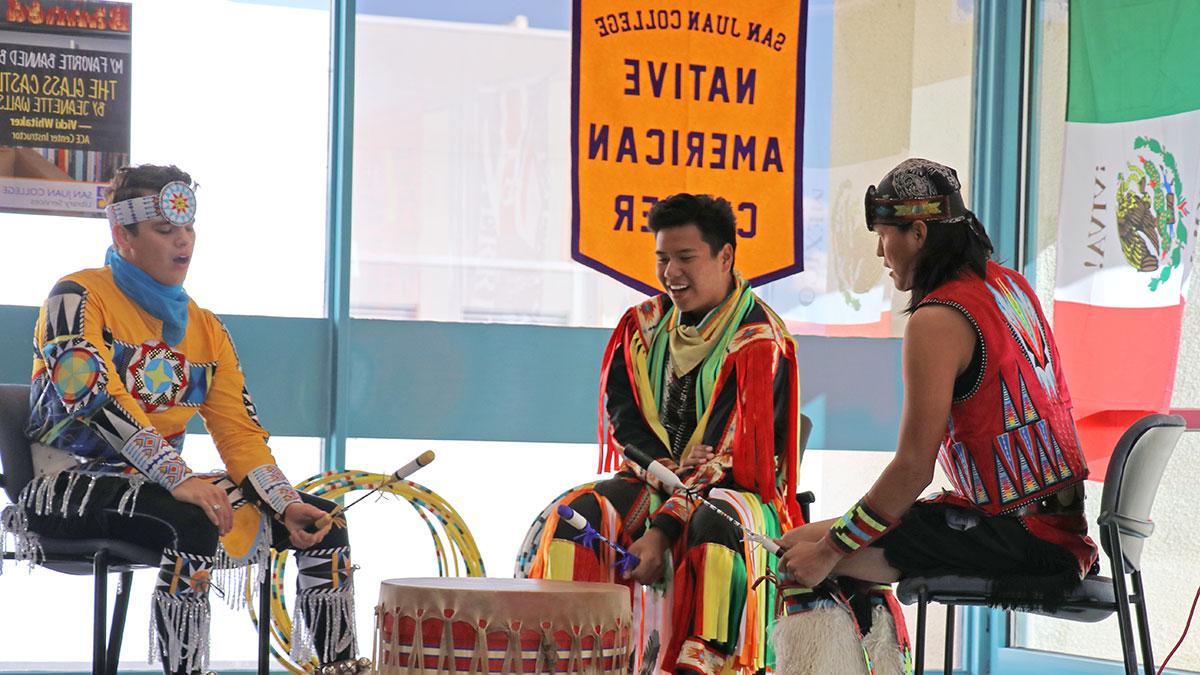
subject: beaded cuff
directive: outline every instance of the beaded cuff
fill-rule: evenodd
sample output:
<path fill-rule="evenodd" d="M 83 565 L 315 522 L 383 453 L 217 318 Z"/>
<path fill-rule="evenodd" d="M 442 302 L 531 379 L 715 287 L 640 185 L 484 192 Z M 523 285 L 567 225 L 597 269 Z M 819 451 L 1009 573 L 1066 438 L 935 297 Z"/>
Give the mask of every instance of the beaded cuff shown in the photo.
<path fill-rule="evenodd" d="M 833 547 L 844 555 L 849 555 L 864 547 L 868 546 L 886 532 L 893 524 L 868 504 L 864 497 L 834 523 L 828 534 L 827 539 Z"/>
<path fill-rule="evenodd" d="M 175 449 L 155 431 L 150 429 L 143 429 L 132 435 L 121 450 L 123 457 L 149 479 L 170 491 L 192 476 L 192 472 Z"/>
<path fill-rule="evenodd" d="M 301 500 L 300 495 L 287 479 L 279 468 L 273 464 L 264 464 L 250 471 L 246 478 L 260 498 L 274 511 L 279 514 L 283 514 L 287 507 L 291 504 Z"/>

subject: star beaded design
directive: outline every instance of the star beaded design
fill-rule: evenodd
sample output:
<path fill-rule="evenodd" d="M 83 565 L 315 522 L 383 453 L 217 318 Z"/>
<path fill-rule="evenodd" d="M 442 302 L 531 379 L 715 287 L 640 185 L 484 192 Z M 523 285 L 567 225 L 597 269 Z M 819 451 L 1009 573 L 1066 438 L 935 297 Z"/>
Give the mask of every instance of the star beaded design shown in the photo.
<path fill-rule="evenodd" d="M 187 213 L 189 206 L 187 197 L 181 194 L 177 193 L 169 197 L 169 205 L 172 210 L 181 215 Z"/>
<path fill-rule="evenodd" d="M 151 386 L 151 393 L 160 394 L 168 390 L 173 382 L 173 374 L 165 358 L 154 358 L 143 373 L 143 377 Z"/>

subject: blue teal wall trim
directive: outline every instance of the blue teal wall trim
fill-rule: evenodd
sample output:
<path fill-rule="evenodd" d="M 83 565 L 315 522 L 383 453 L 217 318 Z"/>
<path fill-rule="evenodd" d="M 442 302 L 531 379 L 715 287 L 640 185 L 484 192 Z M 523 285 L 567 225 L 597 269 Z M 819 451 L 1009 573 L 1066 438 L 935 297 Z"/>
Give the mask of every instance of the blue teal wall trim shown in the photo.
<path fill-rule="evenodd" d="M 518 325 L 352 320 L 349 326 L 347 403 L 344 424 L 347 437 L 408 438 L 588 443 L 595 442 L 599 361 L 609 330 Z M 899 340 L 800 337 L 802 410 L 815 420 L 811 448 L 893 451 L 902 399 Z M 225 315 L 241 356 L 249 387 L 269 431 L 278 436 L 327 436 L 330 417 L 331 372 L 329 320 Z M 0 382 L 25 382 L 29 379 L 32 332 L 37 310 L 32 307 L 0 306 Z"/>
<path fill-rule="evenodd" d="M 353 436 L 444 439 L 591 443 L 596 440 L 598 369 L 609 330 L 515 325 L 353 320 L 352 324 L 349 425 Z M 803 411 L 815 420 L 810 447 L 886 451 L 894 450 L 901 400 L 899 340 L 800 337 L 799 346 Z"/>
<path fill-rule="evenodd" d="M 1019 266 L 1021 237 L 1019 230 L 1024 210 L 1019 210 L 1022 177 L 1020 163 L 1024 140 L 1023 29 L 1025 3 L 1002 0 L 976 0 L 976 47 L 974 70 L 974 119 L 970 191 L 970 205 L 988 231 L 994 245 L 997 260 L 1009 266 Z"/>
<path fill-rule="evenodd" d="M 9 383 L 26 383 L 30 382 L 34 330 L 39 308 L 33 307 L 0 305 L 0 382 Z"/>
<path fill-rule="evenodd" d="M 491 324 L 373 321 L 353 321 L 351 357 L 350 426 L 355 436 L 394 437 L 399 427 L 408 438 L 564 442 L 592 442 L 596 441 L 598 370 L 609 330 Z M 799 348 L 803 411 L 815 420 L 811 447 L 893 451 L 902 396 L 899 374 L 899 340 L 800 337 Z"/>
<path fill-rule="evenodd" d="M 1026 1 L 975 0 L 974 119 L 970 192 L 971 207 L 986 227 L 995 249 L 995 259 L 1020 271 L 1026 254 L 1026 211 L 1024 174 L 1027 127 L 1027 72 L 1026 46 L 1028 17 Z M 963 664 L 970 672 L 982 675 L 993 673 L 997 651 L 1008 644 L 1008 621 L 1004 613 L 984 608 L 971 608 L 964 612 L 962 643 Z"/>
<path fill-rule="evenodd" d="M 345 443 L 349 435 L 347 413 L 350 370 L 343 365 L 349 361 L 350 321 L 350 274 L 352 231 L 352 192 L 354 113 L 354 73 L 356 0 L 332 0 L 330 12 L 330 63 L 329 166 L 327 200 L 326 314 L 329 320 L 331 367 L 329 371 L 330 405 L 326 412 L 327 428 L 322 450 L 322 469 L 339 470 L 344 469 Z"/>
<path fill-rule="evenodd" d="M 324 436 L 327 428 L 325 411 L 329 409 L 329 357 L 328 334 L 323 319 L 288 318 L 228 315 L 222 317 L 234 339 L 252 395 L 264 424 L 276 436 Z M 0 305 L 0 383 L 28 383 L 30 378 L 34 324 L 38 309 L 33 307 Z M 190 432 L 203 432 L 203 426 L 197 417 L 189 427 Z"/>
<path fill-rule="evenodd" d="M 1126 672 L 1123 663 L 1063 654 L 1013 648 L 1004 648 L 999 650 L 991 671 L 992 675 L 1043 675 L 1047 673 L 1058 675 L 1122 675 Z M 1194 671 L 1185 671 L 1173 669 L 1166 669 L 1163 675 L 1194 675 Z M 1114 629 L 1114 640 L 1118 639 Z"/>
<path fill-rule="evenodd" d="M 329 358 L 329 340 L 324 320 L 230 315 L 223 318 L 235 340 L 251 392 L 263 423 L 275 436 L 320 436 L 326 432 L 326 416 L 317 413 L 330 408 L 328 374 L 331 369 Z M 194 432 L 203 431 L 197 419 L 189 429 Z"/>

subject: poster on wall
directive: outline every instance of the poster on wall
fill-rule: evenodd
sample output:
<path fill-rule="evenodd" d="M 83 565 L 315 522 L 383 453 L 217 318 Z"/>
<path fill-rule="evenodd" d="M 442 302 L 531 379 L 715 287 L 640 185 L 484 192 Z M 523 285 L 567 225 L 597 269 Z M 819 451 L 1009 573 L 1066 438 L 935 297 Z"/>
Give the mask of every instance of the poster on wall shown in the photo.
<path fill-rule="evenodd" d="M 128 163 L 130 144 L 130 97 L 131 5 L 127 3 L 73 0 L 7 0 L 6 12 L 0 16 L 0 212 L 103 217 L 103 188 L 118 168 Z"/>
<path fill-rule="evenodd" d="M 635 0 L 574 0 L 572 39 L 572 258 L 647 293 L 657 292 L 653 238 L 647 227 L 647 212 L 656 201 L 679 192 L 704 193 L 727 198 L 737 218 L 737 268 L 756 286 L 803 270 L 802 187 L 805 34 L 808 3 L 731 3 L 718 0 L 689 0 L 666 5 Z"/>

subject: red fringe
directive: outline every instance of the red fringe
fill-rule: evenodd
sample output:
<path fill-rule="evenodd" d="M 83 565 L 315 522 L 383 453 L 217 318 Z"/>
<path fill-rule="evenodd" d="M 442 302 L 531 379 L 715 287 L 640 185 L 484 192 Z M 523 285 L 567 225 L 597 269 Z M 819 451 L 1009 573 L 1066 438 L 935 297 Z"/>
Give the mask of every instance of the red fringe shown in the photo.
<path fill-rule="evenodd" d="M 591 547 L 585 547 L 577 543 L 573 543 L 576 550 L 574 561 L 574 567 L 572 571 L 572 580 L 584 582 L 608 582 L 608 568 L 602 568 L 596 553 Z"/>
<path fill-rule="evenodd" d="M 893 591 L 889 588 L 887 591 L 879 590 L 875 591 L 884 597 L 885 602 L 889 612 L 893 618 L 899 647 L 903 655 L 907 655 L 911 650 L 911 645 L 910 638 L 903 612 Z"/>
<path fill-rule="evenodd" d="M 669 673 L 674 671 L 683 643 L 693 631 L 694 618 L 698 609 L 696 605 L 698 599 L 696 593 L 699 576 L 698 570 L 703 569 L 705 550 L 703 546 L 692 547 L 684 556 L 681 563 L 677 566 L 673 582 L 672 615 L 671 636 L 663 656 L 662 668 Z"/>
<path fill-rule="evenodd" d="M 605 349 L 601 366 L 598 402 L 598 432 L 599 452 L 597 474 L 615 470 L 621 456 L 620 449 L 612 434 L 612 427 L 608 422 L 606 404 L 608 378 L 617 347 L 622 347 L 635 401 L 637 400 L 637 392 L 629 357 L 629 345 L 632 331 L 637 329 L 636 316 L 636 307 L 626 312 L 614 330 Z"/>
<path fill-rule="evenodd" d="M 776 342 L 759 340 L 743 347 L 727 360 L 712 394 L 713 399 L 717 398 L 725 386 L 733 386 L 730 370 L 736 368 L 738 396 L 733 419 L 737 420 L 734 442 L 734 479 L 737 484 L 758 494 L 765 504 L 776 504 L 784 531 L 803 523 L 800 506 L 796 498 L 798 466 L 796 451 L 799 433 L 798 423 L 799 387 L 794 344 L 789 341 L 777 367 L 774 362 Z M 788 369 L 787 395 L 789 399 L 787 429 L 784 441 L 789 451 L 784 455 L 785 491 L 781 496 L 776 488 L 774 434 L 774 402 L 773 395 L 775 367 Z"/>
<path fill-rule="evenodd" d="M 768 340 L 757 340 L 741 348 L 734 356 L 737 381 L 737 401 L 735 407 L 737 423 L 733 445 L 734 449 L 733 468 L 735 483 L 752 489 L 768 504 L 777 498 L 775 468 L 774 437 L 773 374 L 774 343 Z"/>

